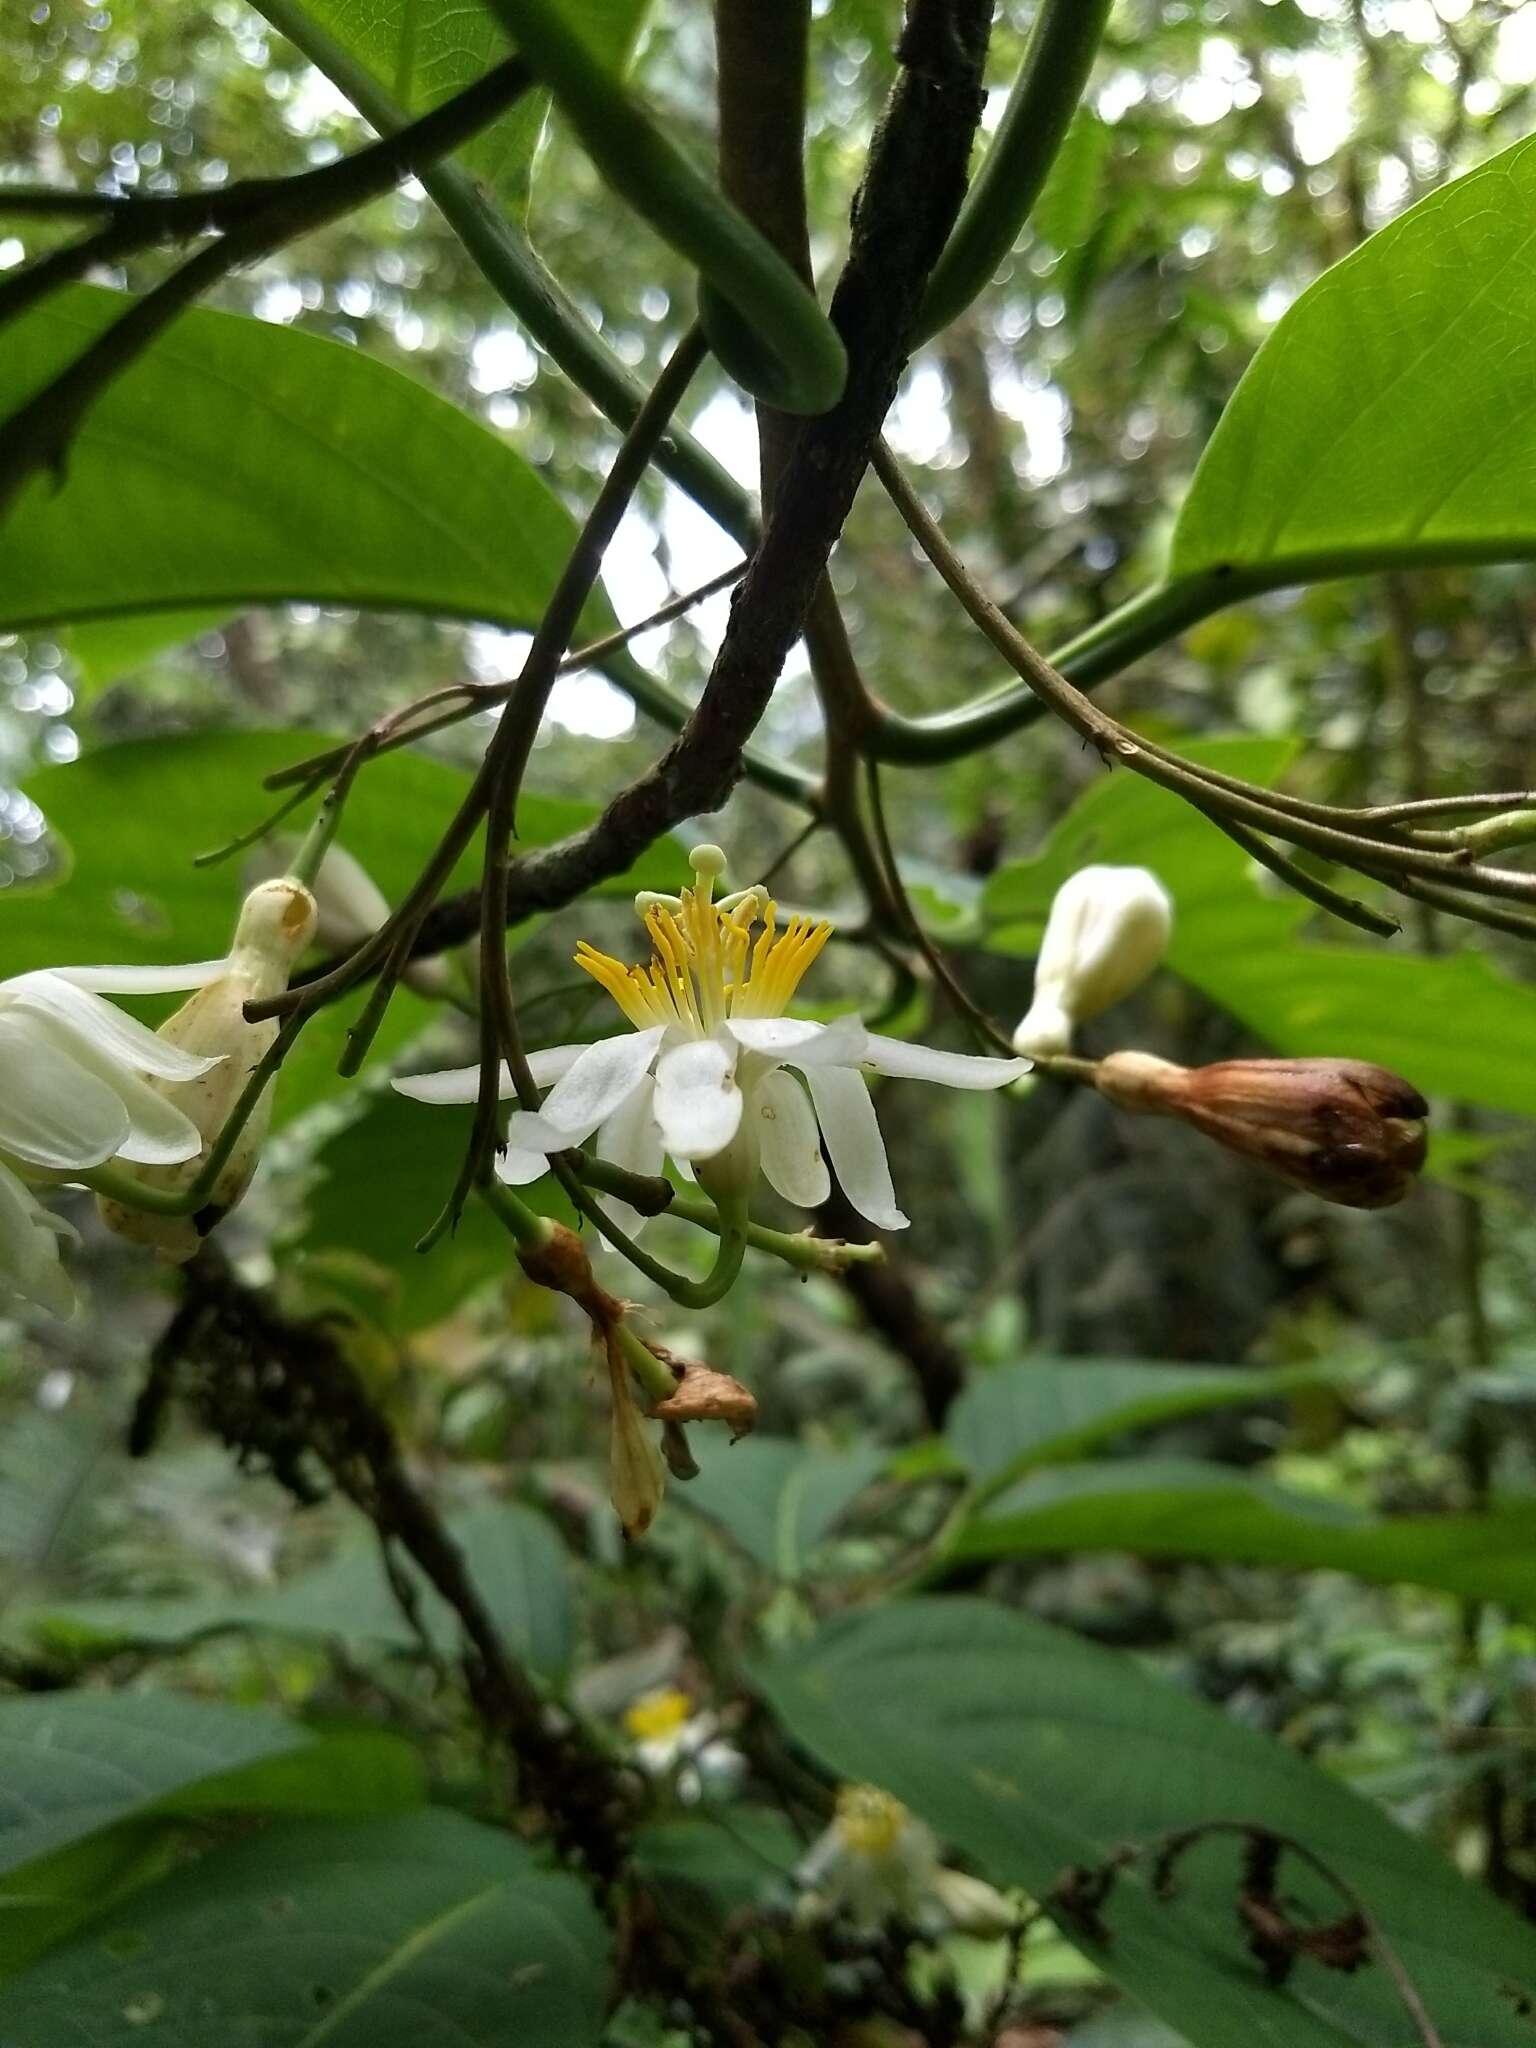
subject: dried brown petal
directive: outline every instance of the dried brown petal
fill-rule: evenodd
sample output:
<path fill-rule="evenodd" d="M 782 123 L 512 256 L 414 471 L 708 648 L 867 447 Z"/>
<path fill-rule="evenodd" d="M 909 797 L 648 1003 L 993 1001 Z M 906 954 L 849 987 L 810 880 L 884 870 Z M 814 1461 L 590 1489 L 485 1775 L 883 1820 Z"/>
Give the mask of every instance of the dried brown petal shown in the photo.
<path fill-rule="evenodd" d="M 627 1366 L 612 1346 L 607 1353 L 612 1404 L 609 1455 L 609 1488 L 611 1501 L 627 1539 L 635 1540 L 644 1534 L 654 1519 L 665 1488 L 665 1469 L 650 1430 L 635 1403 Z"/>
<path fill-rule="evenodd" d="M 1425 1161 L 1428 1106 L 1421 1094 L 1402 1078 L 1372 1063 L 1340 1058 L 1233 1060 L 1191 1069 L 1135 1051 L 1112 1054 L 1098 1064 L 1094 1083 L 1107 1098 L 1132 1112 L 1176 1115 L 1230 1149 L 1254 1159 L 1293 1184 L 1331 1202 L 1359 1208 L 1385 1207 L 1401 1199 Z"/>
<path fill-rule="evenodd" d="M 589 1255 L 580 1237 L 565 1224 L 550 1222 L 545 1240 L 539 1246 L 520 1249 L 517 1256 L 525 1274 L 539 1285 L 567 1295 L 584 1310 L 599 1331 L 607 1329 L 622 1315 L 623 1304 L 603 1288 L 594 1276 Z"/>
<path fill-rule="evenodd" d="M 652 1415 L 668 1423 L 725 1422 L 734 1441 L 752 1431 L 757 1419 L 757 1403 L 752 1393 L 735 1378 L 699 1363 L 668 1360 L 684 1367 L 676 1392 L 653 1407 Z"/>

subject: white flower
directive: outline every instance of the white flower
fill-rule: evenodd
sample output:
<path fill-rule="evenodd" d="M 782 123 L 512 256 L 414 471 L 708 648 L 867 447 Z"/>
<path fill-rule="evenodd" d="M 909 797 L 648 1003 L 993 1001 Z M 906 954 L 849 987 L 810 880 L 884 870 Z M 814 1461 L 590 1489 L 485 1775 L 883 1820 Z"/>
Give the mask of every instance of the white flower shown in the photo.
<path fill-rule="evenodd" d="M 12 1293 L 62 1319 L 72 1314 L 75 1302 L 74 1289 L 59 1257 L 60 1238 L 79 1239 L 72 1227 L 49 1213 L 17 1174 L 0 1163 L 0 1291 Z"/>
<path fill-rule="evenodd" d="M 31 972 L 0 983 L 0 1154 L 16 1166 L 55 1176 L 98 1166 L 115 1157 L 145 1165 L 171 1164 L 194 1156 L 200 1147 L 199 1132 L 186 1115 L 167 1101 L 154 1082 L 186 1082 L 203 1075 L 214 1062 L 178 1049 L 91 991 L 105 986 L 127 987 L 138 971 L 105 968 Z"/>
<path fill-rule="evenodd" d="M 120 976 L 116 985 L 148 989 L 195 988 L 190 1000 L 161 1026 L 156 1042 L 193 1058 L 190 1073 L 158 1082 L 172 1108 L 193 1131 L 196 1144 L 170 1164 L 139 1175 L 148 1186 L 173 1190 L 195 1179 L 203 1150 L 217 1138 L 279 1030 L 277 1021 L 247 1022 L 243 1005 L 281 993 L 315 932 L 315 898 L 303 883 L 286 878 L 260 883 L 244 900 L 228 957 L 189 968 L 129 970 L 131 985 Z M 194 1255 L 208 1226 L 191 1217 L 160 1215 L 105 1199 L 100 1212 L 110 1228 L 135 1241 L 150 1245 L 171 1261 L 183 1262 Z M 241 1199 L 255 1171 L 270 1114 L 271 1086 L 245 1124 L 209 1195 L 208 1208 L 222 1215 Z"/>
<path fill-rule="evenodd" d="M 713 902 L 713 883 L 725 865 L 720 849 L 704 845 L 691 855 L 696 881 L 677 900 L 644 894 L 636 902 L 654 950 L 649 964 L 632 967 L 581 944 L 575 961 L 613 996 L 633 1030 L 586 1045 L 550 1047 L 529 1059 L 535 1083 L 551 1090 L 538 1113 L 514 1112 L 498 1171 L 512 1185 L 533 1181 L 547 1170 L 548 1155 L 596 1137 L 600 1156 L 637 1173 L 656 1174 L 668 1155 L 718 1197 L 745 1193 L 760 1170 L 785 1200 L 811 1208 L 826 1198 L 830 1185 L 821 1140 L 849 1202 L 876 1226 L 897 1230 L 909 1221 L 896 1205 L 886 1152 L 862 1070 L 974 1089 L 997 1089 L 1027 1070 L 1025 1061 L 966 1056 L 881 1037 L 850 1014 L 823 1025 L 783 1014 L 832 926 L 797 915 L 779 930 L 775 905 L 759 887 Z M 478 1067 L 396 1080 L 400 1092 L 431 1104 L 473 1100 L 478 1089 Z"/>
<path fill-rule="evenodd" d="M 679 1800 L 693 1805 L 706 1795 L 726 1796 L 740 1784 L 747 1763 L 741 1751 L 721 1737 L 718 1716 L 708 1712 L 696 1712 L 690 1696 L 674 1687 L 662 1687 L 641 1695 L 624 1711 L 624 1729 L 634 1742 L 635 1759 L 648 1776 L 672 1781 Z"/>
<path fill-rule="evenodd" d="M 164 1043 L 156 1034 L 103 999 L 91 988 L 116 981 L 122 969 L 34 971 L 0 982 L 0 1286 L 59 1316 L 71 1313 L 75 1294 L 59 1259 L 59 1240 L 77 1233 L 45 1210 L 26 1183 L 28 1178 L 55 1184 L 118 1157 L 143 1166 L 169 1165 L 194 1156 L 202 1143 L 195 1124 L 161 1095 L 156 1083 L 195 1080 L 213 1063 Z"/>
<path fill-rule="evenodd" d="M 1142 867 L 1091 865 L 1077 871 L 1058 890 L 1052 902 L 1037 961 L 1032 1005 L 1012 1036 L 1019 1053 L 1035 1058 L 1068 1052 L 1074 1026 L 1109 1008 L 1138 986 L 1160 961 L 1171 931 L 1172 901 L 1152 872 Z"/>
<path fill-rule="evenodd" d="M 795 1877 L 806 1893 L 801 1911 L 808 1919 L 840 1914 L 871 1930 L 896 1917 L 915 1922 L 936 1919 L 983 1939 L 997 1939 L 1017 1925 L 1018 1915 L 1005 1896 L 985 1881 L 941 1865 L 933 1831 L 890 1794 L 869 1784 L 844 1784 L 838 1791 L 833 1819 L 796 1868 Z"/>

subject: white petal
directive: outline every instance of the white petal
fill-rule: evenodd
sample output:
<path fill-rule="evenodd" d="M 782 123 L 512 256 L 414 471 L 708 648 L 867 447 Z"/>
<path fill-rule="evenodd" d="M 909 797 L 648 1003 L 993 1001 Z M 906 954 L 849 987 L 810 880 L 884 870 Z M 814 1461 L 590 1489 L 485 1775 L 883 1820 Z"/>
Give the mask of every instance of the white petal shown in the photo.
<path fill-rule="evenodd" d="M 853 1066 L 862 1060 L 868 1037 L 860 1018 L 849 1012 L 821 1027 L 816 1037 L 801 1047 L 784 1055 L 785 1062 L 805 1072 L 813 1066 Z"/>
<path fill-rule="evenodd" d="M 622 1103 L 647 1072 L 665 1033 L 664 1025 L 637 1032 L 625 1032 L 585 1047 L 542 1104 L 542 1119 L 559 1134 L 564 1144 L 581 1143 Z"/>
<path fill-rule="evenodd" d="M 779 1070 L 766 1076 L 752 1092 L 751 1111 L 757 1122 L 761 1168 L 772 1187 L 789 1202 L 811 1209 L 827 1198 L 831 1181 L 822 1154 L 816 1119 L 802 1086 L 787 1074 Z"/>
<path fill-rule="evenodd" d="M 597 1133 L 596 1150 L 599 1157 L 631 1172 L 647 1175 L 660 1174 L 664 1159 L 664 1145 L 653 1112 L 654 1084 L 648 1076 L 604 1123 Z M 628 1235 L 636 1235 L 649 1219 L 616 1198 L 605 1196 L 602 1203 L 610 1219 Z"/>
<path fill-rule="evenodd" d="M 815 1022 L 784 1017 L 729 1019 L 724 1027 L 743 1048 L 779 1059 L 784 1059 L 808 1049 L 826 1033 L 827 1026 Z"/>
<path fill-rule="evenodd" d="M 130 1133 L 119 1149 L 119 1157 L 135 1164 L 158 1165 L 176 1164 L 197 1157 L 203 1148 L 202 1134 L 190 1118 L 138 1076 L 120 1069 L 115 1078 L 115 1090 L 130 1120 Z"/>
<path fill-rule="evenodd" d="M 218 1056 L 206 1057 L 187 1053 L 113 1005 L 52 972 L 42 971 L 17 977 L 4 985 L 9 1007 L 47 1020 L 47 1026 L 73 1050 L 91 1049 L 122 1067 L 174 1081 L 195 1079 L 218 1063 Z M 100 1059 L 91 1063 L 101 1073 Z"/>
<path fill-rule="evenodd" d="M 862 1061 L 884 1075 L 933 1081 L 955 1088 L 978 1090 L 998 1089 L 1030 1070 L 1028 1060 L 965 1055 L 868 1033 Z"/>
<path fill-rule="evenodd" d="M 187 992 L 205 986 L 227 970 L 227 955 L 214 960 L 161 966 L 131 966 L 67 967 L 49 971 L 80 989 L 105 994 L 145 994 Z"/>
<path fill-rule="evenodd" d="M 888 1229 L 906 1228 L 908 1219 L 896 1205 L 885 1148 L 867 1086 L 859 1072 L 842 1067 L 812 1068 L 806 1073 L 812 1101 L 839 1184 L 854 1207 L 873 1224 Z"/>
<path fill-rule="evenodd" d="M 507 1185 L 522 1186 L 537 1180 L 549 1172 L 549 1160 L 546 1152 L 538 1143 L 528 1141 L 538 1135 L 528 1129 L 540 1121 L 525 1112 L 515 1112 L 509 1121 L 507 1146 L 495 1158 L 496 1177 Z"/>
<path fill-rule="evenodd" d="M 60 1261 L 58 1234 L 76 1234 L 44 1209 L 21 1180 L 8 1169 L 0 1165 L 0 1287 L 8 1287 L 27 1300 L 64 1319 L 74 1308 L 74 1288 Z"/>
<path fill-rule="evenodd" d="M 665 1051 L 657 1062 L 653 1109 L 668 1154 L 680 1159 L 708 1159 L 728 1146 L 740 1126 L 743 1100 L 734 1079 L 735 1047 L 719 1038 L 688 1041 Z"/>
<path fill-rule="evenodd" d="M 129 1134 L 129 1117 L 117 1095 L 58 1045 L 14 1012 L 0 1012 L 0 1149 L 28 1164 L 53 1169 L 77 1169 L 100 1165 L 115 1154 Z"/>
<path fill-rule="evenodd" d="M 473 1102 L 478 1099 L 480 1069 L 477 1065 L 395 1078 L 391 1084 L 396 1091 L 411 1099 L 436 1105 Z M 584 1043 L 540 1049 L 529 1056 L 528 1063 L 535 1085 L 548 1087 L 562 1077 L 587 1048 Z M 498 1093 L 501 1100 L 509 1099 L 516 1093 L 510 1073 L 504 1066 Z"/>
<path fill-rule="evenodd" d="M 596 1149 L 599 1157 L 631 1172 L 653 1176 L 661 1171 L 664 1155 L 663 1141 L 653 1113 L 654 1086 L 648 1075 L 603 1124 L 598 1133 Z"/>

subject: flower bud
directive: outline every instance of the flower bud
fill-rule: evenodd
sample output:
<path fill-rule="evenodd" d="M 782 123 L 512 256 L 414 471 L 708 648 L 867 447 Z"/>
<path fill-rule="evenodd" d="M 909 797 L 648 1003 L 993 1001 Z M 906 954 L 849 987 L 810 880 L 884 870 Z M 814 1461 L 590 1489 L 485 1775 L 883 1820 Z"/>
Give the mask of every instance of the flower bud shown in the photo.
<path fill-rule="evenodd" d="M 211 1143 L 216 1139 L 280 1028 L 274 1019 L 255 1024 L 244 1019 L 243 1005 L 284 992 L 293 968 L 314 936 L 316 917 L 315 899 L 302 883 L 288 878 L 260 883 L 245 899 L 224 970 L 196 991 L 156 1035 L 187 1052 L 216 1059 L 218 1063 L 195 1079 L 177 1082 L 152 1079 L 151 1085 L 192 1121 L 204 1141 L 199 1156 L 174 1166 L 139 1168 L 137 1176 L 146 1186 L 178 1190 L 194 1180 Z M 169 1262 L 183 1263 L 194 1255 L 208 1228 L 241 1200 L 255 1171 L 270 1116 L 271 1086 L 245 1123 L 199 1217 L 154 1215 L 107 1199 L 99 1203 L 104 1222 L 121 1236 L 150 1245 Z"/>
<path fill-rule="evenodd" d="M 1129 1111 L 1177 1116 L 1234 1151 L 1257 1161 L 1291 1183 L 1328 1201 L 1357 1208 L 1385 1208 L 1401 1199 L 1425 1161 L 1427 1102 L 1409 1083 L 1382 1067 L 1363 1061 L 1324 1058 L 1232 1060 L 1190 1070 L 1140 1051 L 1114 1053 L 1098 1063 L 1094 1084 L 1106 1098 Z"/>
<path fill-rule="evenodd" d="M 391 915 L 391 905 L 368 871 L 337 841 L 326 848 L 313 882 L 317 914 L 313 940 L 324 953 L 349 953 L 379 931 Z M 300 842 L 292 837 L 265 841 L 246 862 L 245 873 L 250 883 L 282 877 Z M 442 999 L 452 986 L 445 965 L 434 957 L 411 962 L 404 973 L 406 984 L 428 999 Z"/>
<path fill-rule="evenodd" d="M 1064 883 L 1053 898 L 1037 961 L 1032 1005 L 1012 1036 L 1015 1049 L 1028 1058 L 1067 1053 L 1075 1025 L 1104 1011 L 1133 991 L 1161 960 L 1170 935 L 1173 904 L 1159 880 L 1146 868 L 1094 864 L 1079 870 Z"/>

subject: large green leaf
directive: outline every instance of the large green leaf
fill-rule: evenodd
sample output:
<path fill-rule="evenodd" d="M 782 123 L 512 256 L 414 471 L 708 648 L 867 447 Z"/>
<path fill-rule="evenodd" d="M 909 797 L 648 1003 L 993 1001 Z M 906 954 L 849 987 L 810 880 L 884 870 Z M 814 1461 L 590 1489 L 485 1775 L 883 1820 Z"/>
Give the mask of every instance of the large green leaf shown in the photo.
<path fill-rule="evenodd" d="M 416 1651 L 420 1636 L 400 1608 L 373 1541 L 349 1541 L 329 1562 L 272 1589 L 245 1595 L 211 1593 L 180 1599 L 128 1598 L 43 1603 L 21 1613 L 9 1625 L 60 1650 L 118 1642 L 171 1646 L 230 1629 Z M 560 1678 L 569 1664 L 575 1638 L 568 1556 L 548 1520 L 519 1503 L 485 1500 L 448 1518 L 448 1528 L 494 1622 L 511 1653 L 547 1678 Z M 416 1590 L 419 1616 L 431 1641 L 449 1654 L 457 1641 L 457 1624 L 448 1607 L 406 1560 L 398 1566 Z"/>
<path fill-rule="evenodd" d="M 1536 1607 L 1536 1502 L 1518 1502 L 1480 1514 L 1378 1518 L 1320 1497 L 1195 1459 L 1143 1459 L 1085 1464 L 1037 1473 L 993 1500 L 950 1534 L 945 1554 L 958 1559 L 1120 1549 L 1144 1556 L 1212 1559 L 1340 1571 L 1383 1583 L 1414 1583 L 1528 1612 Z"/>
<path fill-rule="evenodd" d="M 1530 2025 L 1516 2007 L 1536 1988 L 1536 1935 L 1374 1808 L 1280 1746 L 1141 1671 L 1129 1660 L 981 1600 L 953 1598 L 892 1603 L 823 1628 L 808 1645 L 760 1664 L 756 1681 L 786 1729 L 841 1777 L 885 1785 L 994 1881 L 1043 1895 L 1070 1866 L 1097 1866 L 1121 1848 L 1204 1822 L 1253 1822 L 1296 1836 L 1358 1891 L 1387 1931 L 1449 2048 L 1530 2048 Z M 1420 2040 L 1378 1960 L 1349 1977 L 1302 1960 L 1285 1989 L 1270 1989 L 1247 1950 L 1235 1909 L 1239 1850 L 1220 1840 L 1192 1853 L 1174 1900 L 1157 1901 L 1141 1868 L 1125 1872 L 1103 1912 L 1112 1939 L 1101 1945 L 1066 1920 L 1063 1928 L 1109 1974 L 1199 2048 L 1342 2048 L 1406 2048 Z M 1287 1865 L 1282 1889 L 1320 1917 L 1336 1917 L 1340 1901 L 1310 1873 Z"/>
<path fill-rule="evenodd" d="M 332 743 L 330 736 L 301 732 L 262 732 L 168 737 L 101 748 L 70 764 L 40 770 L 26 784 L 68 855 L 58 879 L 0 890 L 0 963 L 6 976 L 37 967 L 110 962 L 161 963 L 213 957 L 227 946 L 241 894 L 240 859 L 213 868 L 194 868 L 192 856 L 223 843 L 260 816 L 273 800 L 260 789 L 263 775 Z M 464 793 L 465 777 L 445 764 L 402 750 L 374 761 L 359 778 L 347 808 L 343 842 L 392 900 L 405 892 Z M 278 1097 L 279 1116 L 288 1116 L 337 1090 L 335 1066 L 352 1005 L 323 1011 L 306 1029 L 285 1067 Z M 519 803 L 519 841 L 528 846 L 549 843 L 589 823 L 596 810 L 578 802 L 529 794 Z M 683 861 L 673 842 L 663 841 L 610 887 L 619 893 L 676 887 Z M 385 1056 L 421 1027 L 428 1011 L 407 991 L 398 993 L 375 1046 L 375 1057 Z M 454 885 L 471 881 L 478 870 L 467 858 Z"/>
<path fill-rule="evenodd" d="M 945 1439 L 974 1482 L 990 1491 L 1034 1466 L 1080 1457 L 1083 1451 L 1129 1432 L 1223 1407 L 1258 1404 L 1316 1384 L 1322 1375 L 1312 1370 L 1261 1371 L 1112 1360 L 1055 1361 L 1044 1358 L 971 1375 L 946 1421 Z"/>
<path fill-rule="evenodd" d="M 1168 960 L 1175 971 L 1282 1053 L 1363 1057 L 1404 1073 L 1425 1092 L 1521 1114 L 1536 1114 L 1536 1067 L 1526 1051 L 1536 1034 L 1536 991 L 1501 974 L 1483 953 L 1466 950 L 1427 960 L 1388 940 L 1374 945 L 1319 943 L 1298 935 L 1313 911 L 1300 899 L 1257 873 L 1245 855 L 1179 799 L 1140 778 L 1115 776 L 1098 780 L 1062 821 L 1039 856 L 1000 868 L 987 885 L 982 908 L 996 950 L 1026 954 L 1035 951 L 1052 894 L 1071 872 L 1089 861 L 1144 863 L 1157 873 L 1175 898 L 1175 919 Z M 1227 739 L 1194 743 L 1183 749 L 1194 760 L 1262 783 L 1276 779 L 1295 750 L 1289 741 Z"/>
<path fill-rule="evenodd" d="M 436 614 L 522 628 L 538 619 L 574 537 L 574 524 L 549 487 L 505 442 L 410 377 L 341 343 L 236 315 L 199 308 L 188 313 L 105 391 L 72 440 L 65 479 L 38 476 L 24 489 L 0 527 L 0 630 L 144 611 L 197 609 L 297 599 Z M 121 293 L 80 285 L 58 294 L 7 328 L 0 364 L 0 418 L 34 394 L 129 304 Z M 598 633 L 609 623 L 605 607 L 593 605 L 587 623 Z"/>
<path fill-rule="evenodd" d="M 424 1254 L 414 1249 L 453 1189 L 468 1143 L 472 1112 L 425 1105 L 382 1091 L 318 1155 L 316 1180 L 306 1196 L 302 1220 L 280 1243 L 280 1257 L 315 1288 L 334 1293 L 392 1329 L 404 1332 L 426 1327 L 455 1310 L 471 1292 L 493 1281 L 520 1278 L 512 1239 L 483 1203 L 471 1202 L 455 1228 Z M 577 1219 L 557 1183 L 548 1175 L 523 1193 L 530 1205 L 569 1224 Z"/>
<path fill-rule="evenodd" d="M 468 85 L 508 52 L 508 41 L 489 9 L 464 7 L 459 0 L 305 0 L 301 12 L 349 55 L 361 61 L 400 106 L 417 116 Z M 533 159 L 548 105 L 548 94 L 533 91 L 463 151 L 463 160 L 481 182 L 495 188 L 503 202 L 517 209 L 526 204 Z M 562 0 L 561 15 L 613 72 L 627 69 L 649 8 L 649 0 Z M 281 29 L 289 8 L 267 9 Z"/>
<path fill-rule="evenodd" d="M 844 1512 L 885 1466 L 886 1454 L 873 1444 L 845 1451 L 814 1450 L 790 1440 L 755 1436 L 734 1445 L 718 1433 L 698 1436 L 693 1447 L 701 1469 L 698 1477 L 678 1494 L 682 1500 L 724 1526 L 756 1563 L 787 1582 L 800 1578 L 817 1546 L 828 1536 Z"/>
<path fill-rule="evenodd" d="M 1525 141 L 1419 202 L 1324 275 L 1285 314 L 1244 375 L 1201 461 L 1171 542 L 1170 581 L 1221 574 L 1292 583 L 1391 563 L 1523 559 L 1536 553 L 1536 502 L 1529 484 L 1536 462 L 1536 358 L 1528 343 L 1536 317 L 1536 142 Z"/>
<path fill-rule="evenodd" d="M 0 1702 L 0 1871 L 12 1872 L 81 1839 L 153 1813 L 296 1806 L 314 1812 L 353 1811 L 360 1805 L 409 1803 L 420 1791 L 410 1753 L 390 1738 L 347 1738 L 322 1738 L 274 1714 L 164 1695 L 65 1693 Z M 377 1796 L 359 1801 L 359 1770 Z"/>
<path fill-rule="evenodd" d="M 607 1974 L 603 1928 L 576 1878 L 541 1867 L 527 1846 L 446 1811 L 403 1818 L 359 1824 L 284 1824 L 218 1851 L 133 1897 L 0 1989 L 0 2037 L 19 2048 L 144 2048 L 322 2048 L 508 2048 L 596 2048 Z"/>

